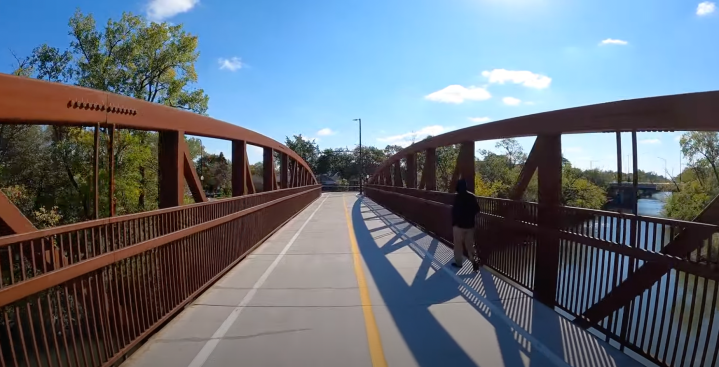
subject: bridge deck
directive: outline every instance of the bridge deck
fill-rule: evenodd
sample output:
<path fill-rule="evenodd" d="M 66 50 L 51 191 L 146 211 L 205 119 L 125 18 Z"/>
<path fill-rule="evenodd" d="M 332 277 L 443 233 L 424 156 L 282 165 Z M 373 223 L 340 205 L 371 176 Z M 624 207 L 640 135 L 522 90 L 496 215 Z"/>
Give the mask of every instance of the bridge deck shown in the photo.
<path fill-rule="evenodd" d="M 363 203 L 353 194 L 332 193 L 324 195 L 297 216 L 153 337 L 124 364 L 128 366 L 344 366 L 561 366 L 592 367 L 637 366 L 637 362 L 579 329 L 551 310 L 487 270 L 474 274 L 468 263 L 459 271 L 448 266 L 452 255 L 450 249 L 367 199 Z"/>

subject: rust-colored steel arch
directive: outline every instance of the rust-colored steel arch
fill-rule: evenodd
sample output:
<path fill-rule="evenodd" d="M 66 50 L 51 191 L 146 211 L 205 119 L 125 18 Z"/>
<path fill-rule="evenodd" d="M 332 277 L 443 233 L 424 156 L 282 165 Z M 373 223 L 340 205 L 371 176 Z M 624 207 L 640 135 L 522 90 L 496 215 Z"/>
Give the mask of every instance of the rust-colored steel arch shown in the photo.
<path fill-rule="evenodd" d="M 21 366 L 56 361 L 61 365 L 112 366 L 135 350 L 137 346 L 284 225 L 321 196 L 321 188 L 307 163 L 287 146 L 253 131 L 208 117 L 111 93 L 0 74 L 0 124 L 74 126 L 94 130 L 92 187 L 94 206 L 86 221 L 38 230 L 4 194 L 0 191 L 0 266 L 3 272 L 0 282 L 0 319 L 6 322 L 0 330 L 0 366 Z M 114 186 L 117 128 L 157 131 L 158 210 L 116 216 Z M 232 198 L 208 199 L 184 138 L 184 133 L 229 140 L 232 145 Z M 262 192 L 256 189 L 247 157 L 247 144 L 263 147 Z M 107 212 L 100 210 L 100 155 L 107 160 Z M 196 203 L 185 203 L 186 187 Z M 106 151 L 100 154 L 101 136 L 105 136 Z M 274 152 L 279 153 L 278 172 Z"/>
<path fill-rule="evenodd" d="M 94 126 L 98 123 L 119 128 L 160 131 L 178 131 L 192 135 L 230 140 L 243 141 L 249 144 L 271 149 L 285 154 L 299 163 L 309 173 L 313 172 L 306 162 L 288 147 L 270 138 L 248 129 L 208 117 L 166 106 L 112 93 L 32 79 L 0 74 L 0 123 Z M 316 183 L 315 175 L 310 175 L 312 182 Z"/>
<path fill-rule="evenodd" d="M 478 141 L 531 136 L 584 133 L 627 131 L 719 131 L 719 91 L 704 92 L 674 95 L 619 101 L 565 109 L 529 115 L 473 126 L 439 135 L 416 143 L 402 150 L 381 164 L 374 175 L 373 180 L 385 169 L 394 162 L 411 154 L 426 150 L 470 141 Z"/>
<path fill-rule="evenodd" d="M 507 191 L 507 198 L 477 197 L 479 212 L 475 220 L 476 249 L 487 266 L 532 291 L 535 298 L 553 308 L 558 307 L 577 318 L 573 321 L 584 328 L 592 327 L 636 353 L 662 366 L 673 366 L 680 341 L 688 342 L 690 334 L 700 335 L 703 327 L 719 332 L 719 327 L 710 320 L 697 317 L 696 324 L 685 329 L 669 327 L 663 354 L 652 340 L 644 344 L 645 335 L 637 340 L 638 329 L 651 339 L 659 323 L 654 315 L 661 318 L 660 335 L 668 307 L 688 310 L 703 302 L 716 301 L 710 297 L 672 298 L 658 290 L 661 282 L 668 284 L 670 272 L 682 272 L 697 279 L 719 282 L 719 254 L 712 257 L 710 245 L 719 233 L 719 196 L 710 202 L 692 222 L 640 215 L 637 208 L 638 178 L 637 131 L 719 131 L 719 92 L 713 91 L 614 102 L 529 115 L 470 127 L 436 136 L 411 145 L 389 158 L 378 167 L 366 188 L 366 196 L 450 245 L 453 239 L 452 210 L 454 184 L 460 177 L 466 179 L 470 192 L 474 187 L 476 171 L 474 151 L 476 141 L 535 136 L 536 140 L 513 187 Z M 621 132 L 631 132 L 633 169 L 630 201 L 633 206 L 631 214 L 562 206 L 562 161 L 561 134 L 613 132 L 617 140 L 617 156 L 622 157 Z M 437 148 L 459 144 L 454 172 L 442 182 L 450 193 L 437 191 Z M 719 357 L 719 350 L 711 349 L 708 331 L 704 339 L 697 338 L 692 352 L 683 351 L 680 364 L 687 360 L 715 365 Z M 536 171 L 538 179 L 538 203 L 523 201 L 523 195 Z M 622 277 L 617 267 L 624 259 L 628 260 L 627 275 Z M 618 181 L 624 181 L 620 157 L 617 161 Z M 422 172 L 418 172 L 417 153 L 424 155 Z M 614 264 L 614 269 L 603 266 L 606 255 Z M 593 264 L 593 270 L 588 272 L 580 264 Z M 615 282 L 611 287 L 595 286 Z M 658 309 L 663 302 L 663 312 Z"/>

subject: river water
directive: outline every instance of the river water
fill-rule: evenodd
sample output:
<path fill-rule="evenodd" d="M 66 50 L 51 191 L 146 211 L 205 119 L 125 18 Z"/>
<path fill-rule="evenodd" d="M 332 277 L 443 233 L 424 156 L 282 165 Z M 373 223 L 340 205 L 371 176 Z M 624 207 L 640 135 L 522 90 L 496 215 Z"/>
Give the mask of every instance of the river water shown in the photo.
<path fill-rule="evenodd" d="M 665 200 L 671 196 L 672 192 L 661 192 L 653 195 L 652 199 L 639 199 L 637 206 L 639 215 L 659 217 L 662 217 L 662 211 L 665 204 Z"/>

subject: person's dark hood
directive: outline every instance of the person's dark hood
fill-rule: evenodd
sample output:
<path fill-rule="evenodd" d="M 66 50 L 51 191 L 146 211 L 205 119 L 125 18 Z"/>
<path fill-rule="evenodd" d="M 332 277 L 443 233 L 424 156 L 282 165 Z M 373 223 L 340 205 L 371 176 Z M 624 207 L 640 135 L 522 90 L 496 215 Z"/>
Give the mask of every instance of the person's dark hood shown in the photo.
<path fill-rule="evenodd" d="M 459 179 L 457 182 L 456 186 L 456 190 L 455 190 L 458 194 L 462 194 L 467 192 L 467 184 L 465 180 L 463 179 Z"/>

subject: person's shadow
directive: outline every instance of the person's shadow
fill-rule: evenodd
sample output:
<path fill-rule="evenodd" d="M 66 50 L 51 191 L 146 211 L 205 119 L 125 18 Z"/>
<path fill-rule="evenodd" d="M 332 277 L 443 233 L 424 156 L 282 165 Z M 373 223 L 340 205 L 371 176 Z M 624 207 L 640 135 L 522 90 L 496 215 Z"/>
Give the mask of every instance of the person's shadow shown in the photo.
<path fill-rule="evenodd" d="M 371 200 L 359 196 L 352 207 L 352 221 L 360 252 L 392 319 L 410 351 L 419 366 L 477 366 L 495 367 L 472 358 L 460 345 L 453 335 L 443 327 L 429 309 L 431 305 L 447 303 L 458 297 L 473 306 L 494 328 L 504 366 L 553 366 L 557 364 L 556 357 L 550 360 L 545 353 L 541 353 L 507 323 L 492 313 L 499 306 L 503 314 L 543 343 L 543 347 L 574 366 L 613 367 L 618 365 L 599 345 L 599 341 L 585 335 L 578 335 L 573 338 L 566 337 L 570 322 L 546 307 L 537 307 L 529 295 L 497 277 L 490 271 L 483 269 L 478 273 L 472 273 L 469 264 L 459 270 L 452 270 L 464 281 L 465 287 L 461 286 L 441 268 L 452 262 L 452 250 Z M 386 256 L 405 247 L 410 248 L 422 261 L 410 285 Z M 379 248 L 376 240 L 377 232 L 388 229 L 392 232 L 379 236 L 390 239 Z M 482 335 L 486 336 L 487 330 L 477 330 L 477 346 L 483 344 Z M 485 302 L 492 302 L 493 307 L 489 307 Z M 484 301 L 473 294 L 482 295 Z M 522 359 L 529 359 L 528 364 Z"/>

